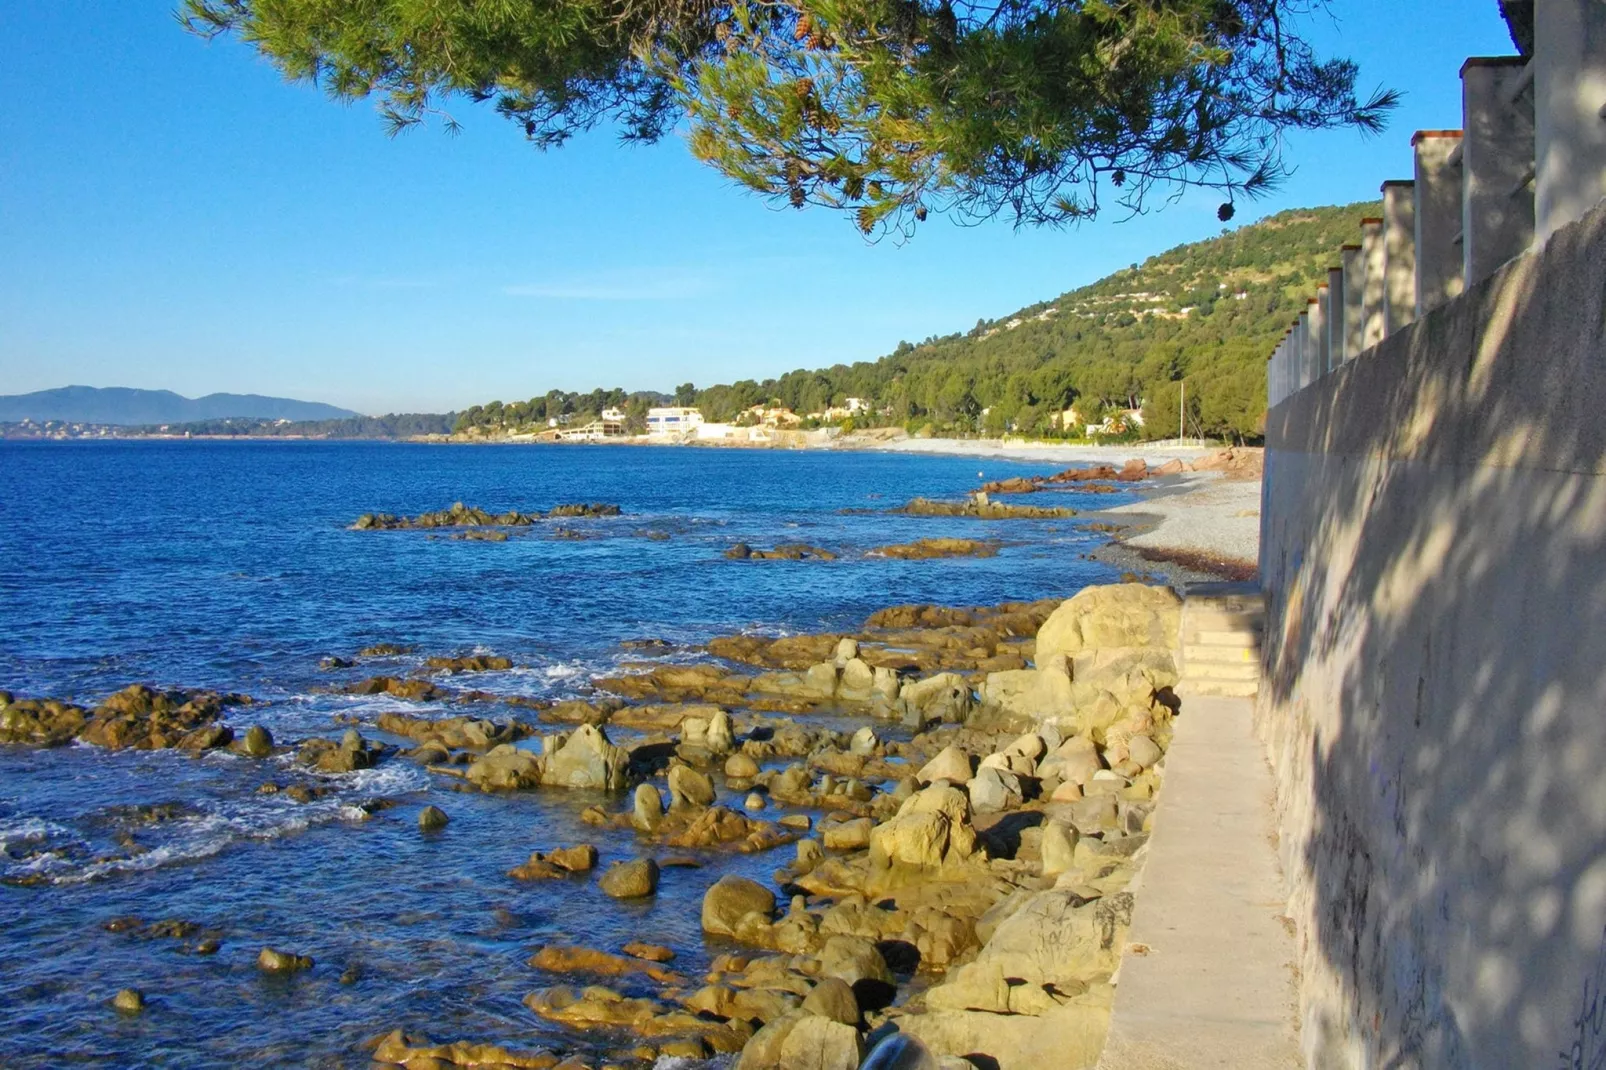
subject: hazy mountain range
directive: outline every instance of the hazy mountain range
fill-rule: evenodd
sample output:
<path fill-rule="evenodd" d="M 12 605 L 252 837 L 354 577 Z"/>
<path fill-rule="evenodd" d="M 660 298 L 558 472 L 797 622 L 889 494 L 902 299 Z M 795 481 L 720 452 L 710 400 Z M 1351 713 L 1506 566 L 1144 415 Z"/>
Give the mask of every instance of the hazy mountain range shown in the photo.
<path fill-rule="evenodd" d="M 284 419 L 294 421 L 325 420 L 359 416 L 353 411 L 322 403 L 248 394 L 213 393 L 193 400 L 170 391 L 112 387 L 71 386 L 17 395 L 0 395 L 0 423 L 49 420 L 127 426 L 170 424 L 230 418 Z"/>

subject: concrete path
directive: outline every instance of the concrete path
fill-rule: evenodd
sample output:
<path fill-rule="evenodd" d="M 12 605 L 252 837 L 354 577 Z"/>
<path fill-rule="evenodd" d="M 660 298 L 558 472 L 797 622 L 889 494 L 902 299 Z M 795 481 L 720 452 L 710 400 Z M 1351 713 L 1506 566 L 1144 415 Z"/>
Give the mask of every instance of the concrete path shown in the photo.
<path fill-rule="evenodd" d="M 1098 1070 L 1187 1070 L 1216 1068 L 1284 1070 L 1302 1065 L 1298 1046 L 1294 939 L 1282 919 L 1286 898 L 1275 849 L 1271 810 L 1273 784 L 1262 746 L 1252 733 L 1250 699 L 1196 696 L 1185 699 L 1169 754 L 1147 859 L 1137 884 L 1135 914 L 1120 970 L 1110 1033 Z"/>

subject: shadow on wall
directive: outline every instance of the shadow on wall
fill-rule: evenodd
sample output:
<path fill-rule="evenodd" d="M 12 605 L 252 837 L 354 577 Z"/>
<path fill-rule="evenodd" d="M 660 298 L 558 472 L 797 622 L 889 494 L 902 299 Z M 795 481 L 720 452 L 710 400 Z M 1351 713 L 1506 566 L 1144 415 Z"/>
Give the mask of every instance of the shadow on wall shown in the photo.
<path fill-rule="evenodd" d="M 1599 1005 L 1606 920 L 1606 204 L 1529 255 L 1277 407 L 1268 420 L 1262 565 L 1269 614 L 1258 720 L 1278 776 L 1284 859 L 1300 924 L 1304 1042 L 1312 1066 L 1583 1067 L 1606 1063 L 1606 1005 Z"/>

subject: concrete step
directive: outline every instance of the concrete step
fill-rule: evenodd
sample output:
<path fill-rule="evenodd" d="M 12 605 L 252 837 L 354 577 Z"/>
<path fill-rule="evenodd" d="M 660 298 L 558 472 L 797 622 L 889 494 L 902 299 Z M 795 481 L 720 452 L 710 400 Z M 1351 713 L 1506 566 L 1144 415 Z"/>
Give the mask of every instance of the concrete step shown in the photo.
<path fill-rule="evenodd" d="M 1182 641 L 1184 648 L 1194 646 L 1250 647 L 1258 647 L 1261 642 L 1261 632 L 1246 630 L 1216 630 L 1183 628 Z"/>
<path fill-rule="evenodd" d="M 1191 697 L 1214 696 L 1252 698 L 1258 694 L 1259 681 L 1192 680 L 1185 678 L 1175 686 L 1174 691 L 1184 702 Z"/>
<path fill-rule="evenodd" d="M 1183 663 L 1185 667 L 1203 663 L 1227 664 L 1258 663 L 1259 655 L 1258 648 L 1251 646 L 1207 646 L 1192 645 L 1183 647 Z"/>
<path fill-rule="evenodd" d="M 1246 610 L 1225 610 L 1193 606 L 1191 603 L 1185 606 L 1181 621 L 1182 631 L 1262 632 L 1264 623 L 1264 613 L 1262 609 Z"/>
<path fill-rule="evenodd" d="M 1258 681 L 1260 674 L 1259 661 L 1234 664 L 1206 663 L 1192 663 L 1184 666 L 1183 679 L 1198 681 L 1209 680 Z"/>

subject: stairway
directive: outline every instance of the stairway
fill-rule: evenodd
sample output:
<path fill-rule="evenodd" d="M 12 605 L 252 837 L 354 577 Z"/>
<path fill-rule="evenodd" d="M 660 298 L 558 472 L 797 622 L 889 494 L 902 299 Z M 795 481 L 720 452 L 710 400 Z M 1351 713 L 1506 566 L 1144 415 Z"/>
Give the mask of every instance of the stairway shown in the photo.
<path fill-rule="evenodd" d="M 1187 586 L 1181 620 L 1181 679 L 1175 690 L 1180 696 L 1197 695 L 1251 697 L 1257 694 L 1260 676 L 1260 653 L 1264 624 L 1264 602 L 1257 583 L 1201 583 Z"/>

